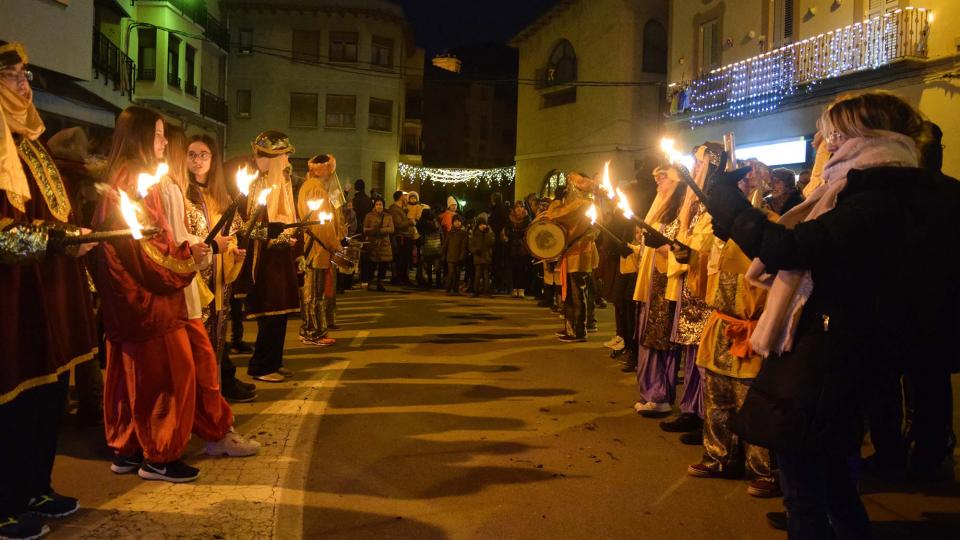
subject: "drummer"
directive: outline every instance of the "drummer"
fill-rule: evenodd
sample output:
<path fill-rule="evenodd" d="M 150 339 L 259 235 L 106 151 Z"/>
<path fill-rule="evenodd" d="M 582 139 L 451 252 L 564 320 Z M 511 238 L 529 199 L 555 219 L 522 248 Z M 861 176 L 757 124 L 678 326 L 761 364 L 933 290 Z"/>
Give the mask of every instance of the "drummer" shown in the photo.
<path fill-rule="evenodd" d="M 336 268 L 331 262 L 331 256 L 341 249 L 341 241 L 346 235 L 346 227 L 341 210 L 332 200 L 328 184 L 336 168 L 336 160 L 332 155 L 323 154 L 311 158 L 308 163 L 308 175 L 299 192 L 297 210 L 305 221 L 320 221 L 325 222 L 305 228 L 306 244 L 303 261 L 304 283 L 301 293 L 301 309 L 303 321 L 299 333 L 301 339 L 304 343 L 321 346 L 332 345 L 336 341 L 327 335 L 329 329 L 336 329 Z M 319 204 L 319 208 L 313 211 L 308 203 Z"/>
<path fill-rule="evenodd" d="M 567 189 L 561 203 L 552 205 L 547 211 L 543 213 L 541 219 L 548 219 L 561 226 L 566 232 L 567 246 L 558 267 L 557 281 L 561 289 L 561 296 L 564 306 L 565 329 L 556 333 L 560 342 L 573 343 L 586 341 L 586 321 L 593 319 L 593 303 L 589 300 L 586 289 L 588 277 L 598 265 L 599 255 L 596 246 L 596 233 L 586 212 L 593 202 L 592 195 L 595 182 L 588 176 L 571 171 L 567 177 Z"/>

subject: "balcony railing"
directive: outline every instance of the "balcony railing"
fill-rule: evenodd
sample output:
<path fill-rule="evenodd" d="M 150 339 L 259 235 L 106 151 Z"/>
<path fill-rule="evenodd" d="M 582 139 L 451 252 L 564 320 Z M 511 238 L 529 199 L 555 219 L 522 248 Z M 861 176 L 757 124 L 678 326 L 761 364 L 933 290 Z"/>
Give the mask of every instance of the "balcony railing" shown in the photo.
<path fill-rule="evenodd" d="M 177 88 L 181 88 L 181 78 L 177 74 L 173 73 L 167 73 L 167 81 L 169 85 Z"/>
<path fill-rule="evenodd" d="M 126 95 L 132 100 L 135 82 L 136 66 L 132 59 L 125 54 L 104 35 L 98 29 L 94 28 L 93 39 L 93 66 L 96 77 L 104 75 L 104 83 L 113 82 L 114 90 Z"/>
<path fill-rule="evenodd" d="M 156 73 L 155 69 L 151 68 L 145 68 L 141 66 L 138 70 L 138 75 L 136 79 L 146 81 L 152 81 L 156 80 Z"/>
<path fill-rule="evenodd" d="M 905 8 L 803 40 L 736 63 L 721 67 L 693 81 L 690 86 L 682 90 L 686 95 L 678 101 L 683 104 L 673 113 L 693 112 L 692 124 L 698 125 L 727 118 L 746 116 L 775 109 L 785 97 L 795 94 L 801 87 L 814 84 L 820 81 L 864 70 L 873 69 L 905 58 L 926 58 L 930 23 L 927 10 L 919 8 Z"/>
<path fill-rule="evenodd" d="M 191 82 L 187 82 L 184 89 L 186 93 L 193 96 L 197 96 L 197 88 L 196 84 Z"/>
<path fill-rule="evenodd" d="M 168 3 L 180 11 L 185 17 L 204 28 L 204 36 L 213 42 L 225 51 L 229 51 L 230 38 L 228 28 L 208 12 L 206 2 L 202 0 L 167 0 Z"/>
<path fill-rule="evenodd" d="M 204 116 L 222 123 L 227 123 L 228 117 L 228 110 L 226 101 L 222 98 L 206 90 L 201 90 L 201 114 Z"/>

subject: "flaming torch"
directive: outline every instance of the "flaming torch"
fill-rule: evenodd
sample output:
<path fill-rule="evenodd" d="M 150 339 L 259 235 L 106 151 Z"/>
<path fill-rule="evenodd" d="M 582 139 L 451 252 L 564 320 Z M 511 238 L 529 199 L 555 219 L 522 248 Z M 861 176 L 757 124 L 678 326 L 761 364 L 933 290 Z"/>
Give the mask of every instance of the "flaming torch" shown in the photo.
<path fill-rule="evenodd" d="M 267 198 L 273 190 L 273 187 L 267 187 L 259 193 L 257 201 L 257 208 L 255 213 L 244 232 L 245 236 L 249 237 L 254 227 L 262 218 L 266 210 Z"/>
<path fill-rule="evenodd" d="M 232 203 L 223 213 L 220 218 L 209 232 L 204 241 L 207 245 L 212 245 L 216 237 L 226 224 L 232 221 L 242 199 L 238 199 Z M 245 165 L 238 169 L 235 178 L 236 187 L 243 197 L 245 202 L 251 184 L 259 176 L 259 172 L 255 171 L 251 174 Z"/>
<path fill-rule="evenodd" d="M 706 203 L 707 197 L 703 190 L 699 187 L 691 176 L 689 171 L 690 167 L 688 165 L 692 158 L 675 149 L 674 144 L 674 140 L 670 138 L 663 138 L 660 143 L 660 147 L 676 170 L 680 178 L 694 193 L 702 202 Z"/>
<path fill-rule="evenodd" d="M 143 228 L 138 219 L 139 208 L 134 204 L 123 190 L 119 190 L 120 204 L 121 215 L 128 226 L 131 236 L 135 239 L 139 239 L 143 238 Z"/>
<path fill-rule="evenodd" d="M 161 162 L 153 175 L 146 173 L 139 173 L 137 181 L 137 190 L 141 198 L 146 197 L 150 189 L 155 185 L 169 172 L 169 168 L 166 163 Z"/>
<path fill-rule="evenodd" d="M 600 187 L 606 194 L 609 199 L 613 200 L 615 196 L 615 192 L 614 188 L 610 179 L 610 175 L 609 170 L 610 161 L 605 162 Z"/>

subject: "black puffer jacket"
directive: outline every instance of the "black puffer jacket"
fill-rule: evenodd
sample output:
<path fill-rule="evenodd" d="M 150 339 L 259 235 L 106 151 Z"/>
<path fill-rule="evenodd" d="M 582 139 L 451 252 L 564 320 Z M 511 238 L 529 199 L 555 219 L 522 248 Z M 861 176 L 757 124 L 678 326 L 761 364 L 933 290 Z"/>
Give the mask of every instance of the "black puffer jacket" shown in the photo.
<path fill-rule="evenodd" d="M 769 272 L 778 269 L 810 269 L 815 287 L 802 313 L 792 351 L 767 359 L 738 417 L 738 429 L 747 440 L 773 449 L 854 452 L 860 447 L 863 409 L 879 375 L 900 371 L 907 362 L 927 362 L 940 371 L 957 357 L 950 345 L 960 330 L 960 266 L 956 250 L 960 243 L 960 182 L 916 168 L 883 167 L 851 171 L 834 209 L 791 230 L 767 220 L 763 214 L 735 198 L 732 186 L 717 186 L 709 204 L 718 231 L 727 231 L 748 256 L 761 258 Z"/>

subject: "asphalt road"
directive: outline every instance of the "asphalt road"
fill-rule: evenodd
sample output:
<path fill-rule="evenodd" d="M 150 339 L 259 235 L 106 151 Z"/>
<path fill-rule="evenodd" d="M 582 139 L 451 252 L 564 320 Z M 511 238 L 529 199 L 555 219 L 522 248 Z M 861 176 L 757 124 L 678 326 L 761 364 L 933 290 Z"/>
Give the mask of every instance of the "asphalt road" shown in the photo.
<path fill-rule="evenodd" d="M 301 345 L 296 339 L 297 320 L 288 327 L 286 365 L 298 374 L 291 383 L 260 387 L 258 402 L 235 406 L 238 430 L 265 442 L 263 455 L 247 460 L 193 458 L 204 474 L 193 486 L 166 486 L 111 475 L 90 431 L 68 429 L 57 471 L 58 490 L 81 495 L 88 510 L 55 532 L 58 537 L 151 536 L 208 537 L 484 539 L 488 538 L 613 539 L 746 539 L 787 538 L 767 525 L 763 513 L 783 508 L 779 499 L 759 500 L 747 495 L 743 481 L 695 479 L 686 475 L 686 466 L 699 460 L 700 448 L 685 446 L 631 409 L 636 397 L 633 375 L 623 373 L 600 346 L 613 332 L 612 309 L 599 310 L 600 331 L 583 344 L 561 344 L 552 336 L 562 322 L 530 300 L 470 298 L 397 290 L 386 293 L 350 292 L 340 298 L 338 344 L 324 349 Z M 919 486 L 868 485 L 867 504 L 880 538 L 957 538 L 960 534 L 960 489 L 953 483 Z"/>

